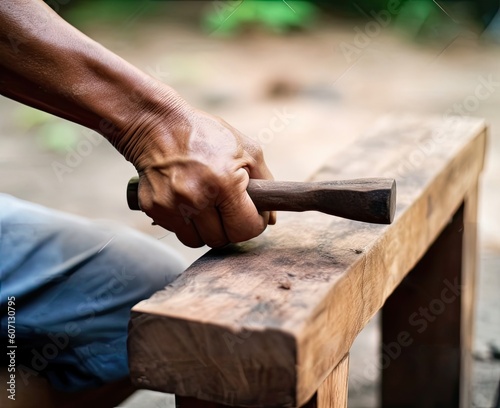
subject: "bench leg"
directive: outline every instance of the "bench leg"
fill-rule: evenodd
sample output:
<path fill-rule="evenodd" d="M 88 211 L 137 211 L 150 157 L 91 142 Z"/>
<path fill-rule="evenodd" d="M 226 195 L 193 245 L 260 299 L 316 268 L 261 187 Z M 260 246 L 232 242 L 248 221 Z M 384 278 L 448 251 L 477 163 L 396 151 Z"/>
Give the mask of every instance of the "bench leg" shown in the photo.
<path fill-rule="evenodd" d="M 466 196 L 464 203 L 424 256 L 387 300 L 382 310 L 382 346 L 380 363 L 382 370 L 382 407 L 472 407 L 471 394 L 472 337 L 473 325 L 476 264 L 476 235 L 477 187 Z"/>
<path fill-rule="evenodd" d="M 346 355 L 342 361 L 337 366 L 329 375 L 309 402 L 302 406 L 302 408 L 343 408 L 347 407 L 348 374 L 349 366 L 349 355 Z M 228 406 L 204 401 L 193 398 L 176 396 L 176 408 L 223 408 Z"/>
<path fill-rule="evenodd" d="M 304 406 L 304 408 L 346 408 L 348 399 L 348 383 L 349 361 L 349 355 L 346 355 L 344 358 L 330 374 L 325 380 L 313 397 L 311 401 Z"/>

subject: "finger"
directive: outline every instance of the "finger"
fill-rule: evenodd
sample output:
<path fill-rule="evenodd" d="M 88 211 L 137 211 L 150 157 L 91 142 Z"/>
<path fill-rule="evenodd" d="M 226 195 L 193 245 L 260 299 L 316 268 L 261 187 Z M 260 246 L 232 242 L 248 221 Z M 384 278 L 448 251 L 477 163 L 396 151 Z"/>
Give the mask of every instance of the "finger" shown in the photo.
<path fill-rule="evenodd" d="M 263 220 L 265 226 L 267 226 L 269 221 L 270 212 L 268 211 L 261 211 L 263 212 L 258 212 L 258 213 Z"/>
<path fill-rule="evenodd" d="M 277 221 L 277 213 L 274 211 L 273 211 L 269 213 L 268 224 L 269 225 L 275 225 Z"/>
<path fill-rule="evenodd" d="M 275 180 L 271 172 L 267 166 L 261 154 L 257 164 L 251 168 L 247 170 L 249 174 L 250 178 L 258 179 Z M 267 223 L 268 225 L 272 225 L 276 224 L 277 216 L 276 212 L 274 211 L 267 214 L 261 211 L 261 215 L 268 220 Z"/>
<path fill-rule="evenodd" d="M 167 217 L 160 219 L 155 219 L 156 223 L 166 229 L 175 233 L 178 239 L 185 245 L 194 248 L 202 247 L 205 243 L 198 233 L 192 220 L 187 218 L 181 217 Z"/>
<path fill-rule="evenodd" d="M 204 246 L 205 242 L 201 238 L 194 227 L 190 228 L 184 228 L 175 232 L 178 239 L 185 245 L 192 248 L 199 248 Z"/>
<path fill-rule="evenodd" d="M 215 207 L 208 207 L 204 210 L 192 220 L 197 231 L 202 240 L 209 246 L 213 248 L 221 247 L 229 243 L 229 240 L 225 233 L 221 218 L 219 213 Z"/>
<path fill-rule="evenodd" d="M 218 208 L 221 216 L 226 235 L 231 242 L 241 242 L 252 238 L 262 233 L 267 225 L 267 216 L 260 215 L 257 210 L 246 190 L 240 190 L 239 193 L 236 187 L 236 192 L 225 198 L 220 204 Z M 248 183 L 248 178 L 245 169 L 238 170 L 245 173 L 240 176 L 247 178 L 247 180 L 243 179 L 243 183 Z"/>
<path fill-rule="evenodd" d="M 179 227 L 175 232 L 178 238 L 183 244 L 192 248 L 197 248 L 201 247 L 205 245 L 205 243 L 198 233 L 197 229 L 196 229 L 194 224 L 191 219 L 189 224 Z M 184 223 L 184 220 L 180 221 Z"/>
<path fill-rule="evenodd" d="M 167 189 L 161 190 L 162 194 L 162 207 L 159 208 L 153 204 L 153 198 L 151 192 L 152 188 L 148 178 L 142 177 L 139 186 L 139 192 L 141 199 L 141 207 L 146 214 L 152 218 L 155 224 L 160 226 L 176 234 L 178 239 L 185 245 L 193 248 L 197 248 L 203 246 L 204 242 L 199 235 L 189 216 L 198 212 L 194 209 L 186 204 L 183 208 L 185 212 L 181 212 L 182 216 L 173 215 L 171 211 L 167 211 L 174 206 L 174 200 L 171 192 Z M 182 207 L 177 206 L 178 209 Z M 144 193 L 149 192 L 150 194 Z"/>
<path fill-rule="evenodd" d="M 274 178 L 266 163 L 265 162 L 262 154 L 260 154 L 256 159 L 256 164 L 252 166 L 248 169 L 250 178 L 260 179 L 273 180 L 274 180 Z"/>
<path fill-rule="evenodd" d="M 245 191 L 232 201 L 220 206 L 219 210 L 223 221 L 224 229 L 228 238 L 232 242 L 238 242 L 245 241 L 257 236 L 263 232 L 267 225 L 267 216 L 263 216 L 259 214 L 249 195 Z"/>

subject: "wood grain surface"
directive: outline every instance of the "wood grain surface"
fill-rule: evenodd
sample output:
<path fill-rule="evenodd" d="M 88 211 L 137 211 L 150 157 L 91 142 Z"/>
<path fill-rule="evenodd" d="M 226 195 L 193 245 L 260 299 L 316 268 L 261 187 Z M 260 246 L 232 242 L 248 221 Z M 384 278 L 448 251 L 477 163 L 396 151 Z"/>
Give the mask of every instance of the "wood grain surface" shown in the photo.
<path fill-rule="evenodd" d="M 301 408 L 346 408 L 348 400 L 348 387 L 349 365 L 349 355 L 346 355 L 326 378 L 316 392 L 308 402 L 301 406 Z M 201 400 L 191 397 L 184 397 L 177 395 L 175 399 L 176 401 L 176 408 L 224 408 L 229 407 L 228 405 Z M 232 404 L 232 408 L 240 408 Z"/>
<path fill-rule="evenodd" d="M 334 155 L 314 177 L 313 181 L 373 177 L 395 178 L 398 185 L 398 200 L 395 219 L 392 225 L 364 224 L 313 212 L 301 214 L 280 214 L 278 223 L 256 239 L 218 251 L 211 251 L 197 261 L 171 285 L 133 308 L 129 335 L 130 371 L 133 382 L 138 386 L 235 406 L 300 406 L 307 402 L 348 352 L 355 337 L 379 309 L 390 294 L 422 256 L 463 202 L 465 195 L 475 186 L 484 161 L 486 129 L 483 121 L 470 118 L 425 118 L 409 116 L 383 119 L 345 151 Z"/>

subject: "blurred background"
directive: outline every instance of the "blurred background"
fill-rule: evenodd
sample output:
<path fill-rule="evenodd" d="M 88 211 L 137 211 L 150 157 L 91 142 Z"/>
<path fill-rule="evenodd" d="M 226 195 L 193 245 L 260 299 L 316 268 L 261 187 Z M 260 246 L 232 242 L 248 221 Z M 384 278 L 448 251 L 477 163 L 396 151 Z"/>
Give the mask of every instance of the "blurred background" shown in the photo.
<path fill-rule="evenodd" d="M 482 177 L 480 207 L 480 262 L 474 372 L 474 407 L 493 407 L 500 376 L 500 142 L 500 28 L 499 1 L 366 0 L 346 1 L 339 5 L 325 1 L 276 1 L 226 0 L 200 1 L 46 0 L 51 7 L 80 30 L 154 77 L 170 85 L 194 106 L 220 116 L 263 146 L 267 163 L 278 180 L 304 180 L 333 153 L 353 142 L 379 118 L 386 115 L 416 114 L 474 116 L 486 118 L 491 128 L 486 166 Z M 88 217 L 130 225 L 176 247 L 192 262 L 207 249 L 192 250 L 179 244 L 174 235 L 151 225 L 147 216 L 127 209 L 124 186 L 135 171 L 107 142 L 86 129 L 0 97 L 0 191 L 51 207 Z M 379 376 L 367 375 L 366 367 L 376 362 L 380 339 L 376 317 L 356 341 L 352 354 L 349 407 L 377 407 Z M 172 402 L 170 397 L 155 393 L 139 392 L 122 405 L 128 407 L 166 406 Z M 285 112 L 289 116 L 280 132 L 269 131 L 269 121 Z M 470 103 L 477 85 L 487 82 L 491 91 L 486 98 Z"/>

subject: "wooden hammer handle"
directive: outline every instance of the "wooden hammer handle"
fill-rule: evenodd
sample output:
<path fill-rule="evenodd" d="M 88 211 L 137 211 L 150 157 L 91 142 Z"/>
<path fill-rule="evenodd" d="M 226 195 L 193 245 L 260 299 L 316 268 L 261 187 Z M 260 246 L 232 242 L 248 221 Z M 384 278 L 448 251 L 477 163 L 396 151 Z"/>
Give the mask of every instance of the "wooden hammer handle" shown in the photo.
<path fill-rule="evenodd" d="M 394 179 L 377 178 L 336 181 L 310 182 L 292 182 L 251 179 L 247 188 L 247 192 L 259 211 L 290 211 L 299 212 L 313 210 L 358 221 L 381 224 L 390 224 L 394 218 L 396 199 L 396 184 Z M 134 177 L 129 181 L 127 189 L 127 200 L 130 210 L 140 210 L 138 198 L 138 191 L 139 177 Z"/>

